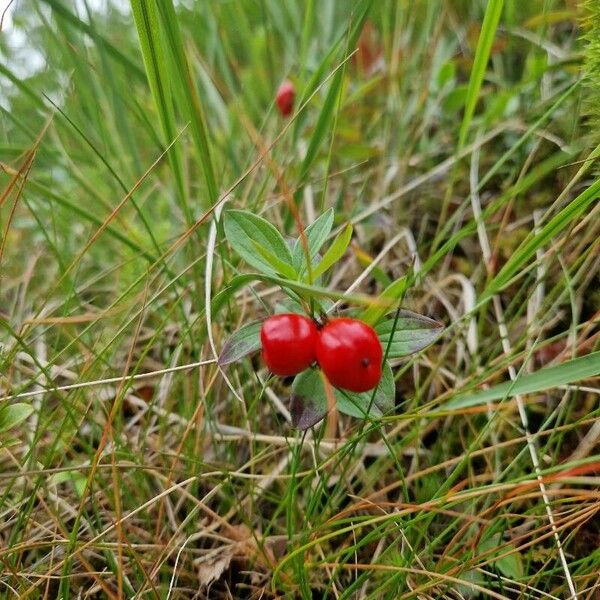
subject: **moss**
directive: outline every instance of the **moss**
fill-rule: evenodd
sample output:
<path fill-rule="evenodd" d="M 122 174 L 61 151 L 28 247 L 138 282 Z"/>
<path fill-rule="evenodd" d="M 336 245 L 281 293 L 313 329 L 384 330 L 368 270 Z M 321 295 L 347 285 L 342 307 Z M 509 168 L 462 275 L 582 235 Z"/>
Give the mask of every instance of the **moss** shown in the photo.
<path fill-rule="evenodd" d="M 586 0 L 583 6 L 581 25 L 583 31 L 584 49 L 584 67 L 586 91 L 585 113 L 588 117 L 591 139 L 595 145 L 600 142 L 600 0 Z"/>

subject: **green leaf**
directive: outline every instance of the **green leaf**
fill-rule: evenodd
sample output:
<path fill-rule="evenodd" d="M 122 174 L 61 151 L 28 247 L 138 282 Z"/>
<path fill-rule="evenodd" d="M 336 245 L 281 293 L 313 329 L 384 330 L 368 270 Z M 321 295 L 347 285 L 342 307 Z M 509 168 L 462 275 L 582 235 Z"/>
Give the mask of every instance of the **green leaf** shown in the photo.
<path fill-rule="evenodd" d="M 293 384 L 291 402 L 292 423 L 296 427 L 303 430 L 313 426 L 325 417 L 328 411 L 327 397 L 321 372 L 314 369 L 309 369 L 297 376 Z M 373 400 L 373 390 L 358 394 L 339 389 L 333 388 L 337 408 L 340 412 L 357 418 L 378 417 L 393 410 L 395 397 L 395 384 L 390 365 L 386 362 L 383 371 L 382 378 L 377 388 Z"/>
<path fill-rule="evenodd" d="M 376 325 L 375 329 L 383 346 L 384 352 L 390 343 L 388 358 L 396 358 L 406 356 L 418 352 L 431 344 L 440 336 L 444 329 L 442 324 L 425 316 L 401 310 L 394 329 L 395 318 L 390 318 Z"/>
<path fill-rule="evenodd" d="M 298 280 L 298 274 L 295 269 L 291 265 L 280 259 L 268 250 L 253 240 L 253 244 L 257 252 L 274 268 L 276 272 L 290 279 L 294 280 Z"/>
<path fill-rule="evenodd" d="M 20 423 L 31 415 L 33 411 L 33 407 L 29 404 L 23 403 L 16 403 L 14 404 L 5 406 L 0 409 L 0 432 L 7 431 Z"/>
<path fill-rule="evenodd" d="M 345 252 L 351 239 L 353 231 L 352 225 L 348 223 L 344 230 L 340 232 L 325 253 L 323 257 L 313 271 L 313 277 L 316 279 L 325 272 L 341 258 Z"/>
<path fill-rule="evenodd" d="M 328 411 L 328 403 L 321 372 L 314 369 L 307 369 L 298 375 L 293 382 L 291 400 L 291 406 L 292 424 L 297 428 L 301 430 L 305 430 L 321 421 L 326 415 Z"/>
<path fill-rule="evenodd" d="M 512 579 L 520 579 L 524 574 L 523 561 L 520 552 L 516 551 L 512 552 L 512 553 L 502 557 L 495 561 L 495 564 L 502 574 Z M 513 546 L 509 546 L 506 550 L 509 550 Z"/>
<path fill-rule="evenodd" d="M 393 374 L 390 365 L 386 362 L 383 369 L 382 377 L 376 390 L 374 400 L 372 400 L 373 396 L 373 390 L 361 393 L 354 393 L 339 389 L 335 389 L 335 395 L 338 410 L 343 413 L 358 418 L 364 418 L 368 416 L 373 416 L 378 417 L 393 410 L 395 403 L 395 384 Z"/>
<path fill-rule="evenodd" d="M 292 257 L 288 246 L 278 230 L 271 224 L 263 218 L 246 211 L 238 210 L 229 210 L 224 213 L 223 219 L 225 234 L 233 249 L 250 265 L 258 269 L 264 273 L 273 275 L 277 273 L 269 261 L 257 253 L 256 245 L 261 246 L 292 267 Z"/>
<path fill-rule="evenodd" d="M 218 359 L 218 365 L 223 366 L 236 362 L 261 348 L 260 333 L 262 321 L 258 321 L 246 325 L 234 332 L 227 340 L 223 346 Z"/>
<path fill-rule="evenodd" d="M 503 383 L 473 394 L 461 394 L 455 397 L 450 401 L 440 407 L 440 410 L 453 410 L 481 405 L 494 401 L 519 395 L 535 393 L 600 375 L 600 350 L 582 357 L 573 359 L 556 366 L 541 369 L 534 373 L 521 376 L 516 380 Z"/>
<path fill-rule="evenodd" d="M 479 553 L 483 554 L 489 552 L 492 557 L 503 555 L 507 552 L 512 552 L 491 562 L 498 568 L 503 575 L 512 579 L 518 579 L 522 577 L 524 573 L 523 561 L 520 553 L 512 545 L 504 543 L 499 534 L 495 534 L 491 538 L 480 543 L 478 547 Z"/>
<path fill-rule="evenodd" d="M 401 299 L 412 281 L 412 274 L 403 276 L 390 284 L 379 296 L 358 318 L 373 327 L 385 314 L 389 312 L 391 301 L 395 301 Z"/>
<path fill-rule="evenodd" d="M 307 240 L 311 262 L 315 257 L 326 240 L 332 228 L 334 217 L 334 212 L 331 207 L 305 229 L 305 233 Z M 301 239 L 299 237 L 294 244 L 292 255 L 294 268 L 300 273 L 306 270 L 306 259 Z"/>

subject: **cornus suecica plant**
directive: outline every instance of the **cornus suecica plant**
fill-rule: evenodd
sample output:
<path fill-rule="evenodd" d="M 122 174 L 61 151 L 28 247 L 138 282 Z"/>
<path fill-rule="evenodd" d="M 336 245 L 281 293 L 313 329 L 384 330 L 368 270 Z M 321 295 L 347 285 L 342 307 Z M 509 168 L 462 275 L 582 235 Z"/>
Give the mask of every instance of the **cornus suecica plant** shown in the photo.
<path fill-rule="evenodd" d="M 217 311 L 241 287 L 258 281 L 279 286 L 286 297 L 285 301 L 275 306 L 272 314 L 244 326 L 232 334 L 222 348 L 219 359 L 220 366 L 231 364 L 259 350 L 264 364 L 273 376 L 294 377 L 291 387 L 291 411 L 294 425 L 302 430 L 315 425 L 326 416 L 331 405 L 327 397 L 333 397 L 340 412 L 359 418 L 376 418 L 393 411 L 395 395 L 394 377 L 391 362 L 424 349 L 438 338 L 443 329 L 441 324 L 429 318 L 399 309 L 400 300 L 413 279 L 407 275 L 393 282 L 376 297 L 349 294 L 328 288 L 326 279 L 349 245 L 353 232 L 351 224 L 342 227 L 336 236 L 331 236 L 335 213 L 330 209 L 321 215 L 294 240 L 286 240 L 274 225 L 256 214 L 241 210 L 227 210 L 223 217 L 224 232 L 229 244 L 254 271 L 237 275 L 213 300 L 213 310 Z M 336 315 L 334 301 L 342 299 L 351 307 Z"/>

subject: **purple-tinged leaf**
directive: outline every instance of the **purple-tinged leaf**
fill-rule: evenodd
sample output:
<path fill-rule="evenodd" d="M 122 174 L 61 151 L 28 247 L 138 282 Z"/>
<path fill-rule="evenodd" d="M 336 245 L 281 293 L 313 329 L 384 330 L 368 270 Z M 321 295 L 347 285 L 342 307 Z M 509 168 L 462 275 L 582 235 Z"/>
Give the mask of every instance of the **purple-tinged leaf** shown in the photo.
<path fill-rule="evenodd" d="M 307 369 L 298 375 L 295 379 L 292 387 L 291 406 L 292 424 L 297 428 L 301 430 L 305 430 L 319 423 L 326 415 L 328 411 L 327 398 L 322 379 L 321 373 L 313 369 Z"/>
<path fill-rule="evenodd" d="M 309 369 L 297 376 L 293 383 L 291 403 L 292 424 L 299 429 L 304 430 L 320 422 L 328 414 L 328 406 L 327 397 L 321 373 L 317 370 Z M 362 393 L 354 393 L 339 389 L 333 387 L 337 409 L 342 413 L 358 418 L 379 417 L 393 410 L 395 397 L 395 385 L 392 371 L 390 365 L 386 363 L 383 370 L 382 378 L 376 390 L 374 399 L 372 402 L 373 390 Z"/>
<path fill-rule="evenodd" d="M 419 352 L 437 340 L 445 328 L 443 324 L 422 315 L 402 310 L 399 316 L 394 330 L 394 318 L 390 318 L 376 325 L 375 329 L 382 344 L 384 353 L 391 339 L 388 358 L 392 359 L 405 356 Z"/>
<path fill-rule="evenodd" d="M 218 359 L 218 365 L 223 366 L 233 363 L 258 350 L 261 348 L 260 335 L 260 330 L 262 325 L 262 321 L 258 321 L 246 325 L 234 332 L 224 344 Z"/>

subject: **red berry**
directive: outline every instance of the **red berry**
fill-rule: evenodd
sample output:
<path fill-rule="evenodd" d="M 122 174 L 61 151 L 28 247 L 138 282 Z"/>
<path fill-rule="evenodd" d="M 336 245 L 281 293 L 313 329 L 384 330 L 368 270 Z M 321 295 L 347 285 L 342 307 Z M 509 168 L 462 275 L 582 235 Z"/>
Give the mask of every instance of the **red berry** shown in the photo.
<path fill-rule="evenodd" d="M 268 318 L 264 322 L 261 329 L 262 356 L 267 366 L 272 373 L 282 376 L 289 376 L 297 374 L 309 367 L 316 359 L 315 348 L 318 336 L 318 331 L 314 322 L 308 317 L 297 314 L 279 314 Z"/>
<path fill-rule="evenodd" d="M 339 318 L 330 321 L 320 330 L 316 348 L 317 359 L 321 368 L 333 386 L 355 392 L 364 392 L 373 388 L 379 383 L 382 373 L 382 346 L 374 330 L 363 322 L 349 318 Z"/>
<path fill-rule="evenodd" d="M 276 98 L 276 103 L 280 113 L 283 117 L 287 117 L 292 113 L 295 99 L 295 89 L 293 83 L 286 79 L 280 86 L 277 91 Z"/>

